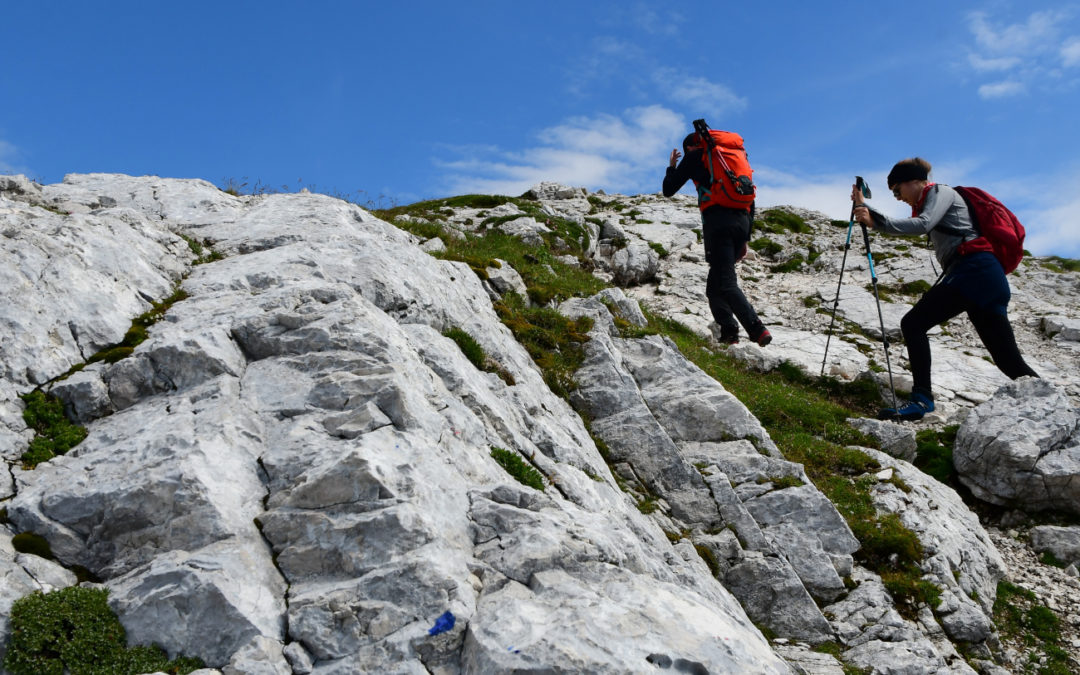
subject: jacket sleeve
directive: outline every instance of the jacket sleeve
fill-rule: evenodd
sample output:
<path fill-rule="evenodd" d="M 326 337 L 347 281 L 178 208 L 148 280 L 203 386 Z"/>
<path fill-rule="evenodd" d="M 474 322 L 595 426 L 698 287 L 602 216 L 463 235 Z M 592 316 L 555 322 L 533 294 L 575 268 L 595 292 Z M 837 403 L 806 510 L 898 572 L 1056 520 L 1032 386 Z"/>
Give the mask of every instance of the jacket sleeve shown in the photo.
<path fill-rule="evenodd" d="M 687 181 L 693 179 L 693 169 L 701 164 L 700 151 L 692 151 L 684 156 L 676 168 L 668 167 L 663 181 L 662 190 L 665 197 L 671 197 L 683 187 Z"/>
<path fill-rule="evenodd" d="M 919 235 L 927 233 L 942 221 L 952 204 L 951 198 L 942 195 L 939 186 L 935 185 L 927 192 L 922 209 L 917 216 L 906 218 L 892 218 L 877 211 L 872 208 L 870 209 L 874 223 L 875 229 L 889 234 L 906 235 Z"/>

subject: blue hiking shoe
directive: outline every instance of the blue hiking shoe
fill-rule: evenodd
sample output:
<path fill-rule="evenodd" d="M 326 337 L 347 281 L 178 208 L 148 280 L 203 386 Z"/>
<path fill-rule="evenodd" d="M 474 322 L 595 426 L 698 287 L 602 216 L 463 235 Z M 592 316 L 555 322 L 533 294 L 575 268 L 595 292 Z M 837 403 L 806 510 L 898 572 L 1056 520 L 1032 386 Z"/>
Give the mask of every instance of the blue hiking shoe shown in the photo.
<path fill-rule="evenodd" d="M 920 392 L 912 392 L 910 400 L 898 408 L 885 408 L 879 411 L 878 416 L 879 420 L 917 421 L 922 419 L 926 413 L 934 411 L 935 407 L 932 398 Z"/>

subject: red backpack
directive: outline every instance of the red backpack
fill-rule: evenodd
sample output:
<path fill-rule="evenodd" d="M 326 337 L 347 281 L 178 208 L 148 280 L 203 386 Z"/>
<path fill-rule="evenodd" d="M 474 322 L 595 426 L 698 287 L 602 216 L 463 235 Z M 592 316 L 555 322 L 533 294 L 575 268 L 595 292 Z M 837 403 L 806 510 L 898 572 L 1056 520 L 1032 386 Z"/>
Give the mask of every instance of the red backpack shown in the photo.
<path fill-rule="evenodd" d="M 967 205 L 979 237 L 962 243 L 957 250 L 960 255 L 981 251 L 991 252 L 1001 264 L 1007 275 L 1016 269 L 1024 255 L 1023 244 L 1025 237 L 1025 229 L 1014 214 L 998 200 L 979 188 L 958 186 L 953 188 L 961 195 Z"/>
<path fill-rule="evenodd" d="M 730 208 L 749 211 L 754 201 L 756 189 L 752 181 L 753 170 L 749 164 L 742 137 L 738 133 L 716 130 L 710 130 L 704 120 L 694 120 L 694 127 L 706 146 L 702 158 L 709 172 L 710 179 L 708 184 L 695 183 L 698 193 L 699 208 L 703 211 L 712 206 L 718 205 Z"/>

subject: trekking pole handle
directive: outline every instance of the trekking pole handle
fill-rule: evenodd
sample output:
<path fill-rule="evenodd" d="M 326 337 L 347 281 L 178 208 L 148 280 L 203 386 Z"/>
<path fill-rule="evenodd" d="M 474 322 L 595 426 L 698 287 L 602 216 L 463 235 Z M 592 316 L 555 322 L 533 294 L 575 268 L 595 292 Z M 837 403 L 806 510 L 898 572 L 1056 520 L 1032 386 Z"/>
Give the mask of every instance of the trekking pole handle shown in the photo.
<path fill-rule="evenodd" d="M 862 192 L 864 198 L 868 199 L 871 198 L 871 192 L 869 186 L 861 176 L 856 176 L 856 185 L 858 189 Z"/>

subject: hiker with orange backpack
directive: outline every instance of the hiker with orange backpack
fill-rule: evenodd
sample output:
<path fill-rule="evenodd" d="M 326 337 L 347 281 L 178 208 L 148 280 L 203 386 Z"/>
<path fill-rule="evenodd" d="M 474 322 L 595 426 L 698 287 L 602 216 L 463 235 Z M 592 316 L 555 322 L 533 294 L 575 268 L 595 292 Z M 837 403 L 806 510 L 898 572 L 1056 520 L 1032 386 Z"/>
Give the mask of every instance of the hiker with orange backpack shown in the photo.
<path fill-rule="evenodd" d="M 689 179 L 696 185 L 701 213 L 706 262 L 710 265 L 705 289 L 714 322 L 709 329 L 720 344 L 737 344 L 740 323 L 752 341 L 763 347 L 769 344 L 772 338 L 739 286 L 734 264 L 745 256 L 753 222 L 755 192 L 742 138 L 738 134 L 709 129 L 703 120 L 696 120 L 694 124 L 696 131 L 684 138 L 682 162 L 678 149 L 673 149 L 662 187 L 665 197 L 672 197 Z"/>
<path fill-rule="evenodd" d="M 931 354 L 927 332 L 965 311 L 997 367 L 1012 380 L 1022 376 L 1039 376 L 1027 364 L 1020 353 L 1006 312 L 1011 294 L 1006 274 L 1016 267 L 1022 254 L 1023 228 L 1011 213 L 994 198 L 974 188 L 954 188 L 928 181 L 932 165 L 918 157 L 900 161 L 891 169 L 887 181 L 894 197 L 912 206 L 911 218 L 891 218 L 864 204 L 862 191 L 853 186 L 853 218 L 876 231 L 896 235 L 928 235 L 943 272 L 937 283 L 921 297 L 901 321 L 901 330 L 907 347 L 913 382 L 910 400 L 897 408 L 884 408 L 878 419 L 918 420 L 934 409 L 931 381 Z"/>

